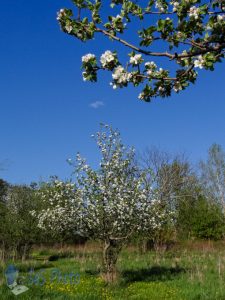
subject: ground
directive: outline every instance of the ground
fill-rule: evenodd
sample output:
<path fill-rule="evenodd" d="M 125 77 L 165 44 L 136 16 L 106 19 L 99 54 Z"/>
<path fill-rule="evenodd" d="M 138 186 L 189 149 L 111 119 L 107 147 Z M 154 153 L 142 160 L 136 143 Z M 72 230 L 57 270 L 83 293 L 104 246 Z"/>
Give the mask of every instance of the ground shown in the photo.
<path fill-rule="evenodd" d="M 118 269 L 119 273 L 117 283 L 110 286 L 105 284 L 100 275 L 101 257 L 100 249 L 97 245 L 89 244 L 84 247 L 67 247 L 62 250 L 45 248 L 34 249 L 32 254 L 33 259 L 23 262 L 11 262 L 20 270 L 19 279 L 21 283 L 29 287 L 28 291 L 16 297 L 19 300 L 34 300 L 39 299 L 48 300 L 52 299 L 57 300 L 61 299 L 66 300 L 72 299 L 81 300 L 99 300 L 103 299 L 108 300 L 121 300 L 125 299 L 140 300 L 212 300 L 225 300 L 225 249 L 224 244 L 218 244 L 210 242 L 204 242 L 193 246 L 193 244 L 180 247 L 176 247 L 166 252 L 160 253 L 150 251 L 145 254 L 140 254 L 138 248 L 132 247 L 127 248 L 122 252 L 118 262 Z M 16 299 L 5 283 L 5 281 L 1 275 L 0 298 L 2 300 Z M 4 274 L 5 265 L 1 264 L 1 273 Z"/>

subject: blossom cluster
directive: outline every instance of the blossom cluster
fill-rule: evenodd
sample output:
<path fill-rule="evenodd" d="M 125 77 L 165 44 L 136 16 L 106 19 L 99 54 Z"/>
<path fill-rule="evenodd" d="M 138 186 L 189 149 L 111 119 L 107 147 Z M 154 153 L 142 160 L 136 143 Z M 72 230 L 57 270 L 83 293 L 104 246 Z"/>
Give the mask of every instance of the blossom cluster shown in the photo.
<path fill-rule="evenodd" d="M 161 1 L 156 1 L 155 6 L 156 10 L 157 9 L 162 13 L 163 13 L 167 10 L 166 9 L 163 5 Z"/>
<path fill-rule="evenodd" d="M 199 55 L 197 59 L 195 60 L 194 61 L 194 66 L 197 68 L 203 69 L 204 65 L 204 59 L 202 55 Z"/>
<path fill-rule="evenodd" d="M 107 69 L 112 70 L 118 63 L 118 61 L 116 53 L 114 53 L 109 50 L 106 51 L 101 55 L 100 60 L 102 67 Z"/>
<path fill-rule="evenodd" d="M 154 72 L 156 71 L 157 65 L 152 61 L 150 62 L 146 62 L 145 65 L 147 75 L 151 76 L 153 73 Z"/>
<path fill-rule="evenodd" d="M 180 4 L 179 2 L 175 1 L 176 2 L 171 2 L 171 3 L 173 6 L 173 12 L 176 12 Z"/>
<path fill-rule="evenodd" d="M 192 6 L 191 8 L 190 6 L 189 15 L 191 17 L 192 19 L 192 17 L 197 20 L 199 18 L 200 12 L 199 8 L 195 7 L 197 6 Z"/>
<path fill-rule="evenodd" d="M 76 18 L 71 9 L 63 9 L 58 12 L 57 18 L 63 31 L 83 41 L 92 40 L 96 33 L 101 34 L 113 41 L 117 41 L 123 46 L 130 49 L 129 60 L 120 62 L 116 51 L 107 50 L 100 56 L 99 65 L 94 54 L 85 55 L 82 60 L 83 80 L 97 81 L 97 73 L 101 70 L 108 70 L 112 72 L 113 80 L 111 84 L 114 89 L 126 87 L 130 84 L 136 87 L 142 84 L 146 83 L 138 97 L 145 101 L 150 101 L 154 97 L 169 97 L 173 91 L 178 92 L 188 87 L 191 83 L 195 83 L 197 72 L 193 70 L 193 66 L 207 70 L 214 70 L 214 65 L 224 57 L 224 50 L 223 35 L 225 23 L 224 16 L 225 7 L 224 0 L 211 2 L 207 4 L 201 1 L 186 0 L 182 1 L 176 0 L 167 1 L 163 0 L 149 1 L 142 5 L 137 1 L 124 1 L 114 0 L 108 4 L 117 12 L 108 16 L 106 24 L 101 13 L 102 1 L 94 1 L 89 5 L 82 0 L 73 2 L 78 9 L 82 8 L 82 17 Z M 146 58 L 152 56 L 172 61 L 178 65 L 176 71 L 173 67 L 158 69 L 155 65 L 143 67 Z M 137 34 L 140 39 L 139 43 L 132 38 L 132 42 L 121 37 L 127 28 L 126 23 L 132 22 L 136 17 L 140 22 Z M 150 19 L 150 15 L 155 16 Z M 158 49 L 156 53 L 153 49 Z"/>
<path fill-rule="evenodd" d="M 142 63 L 143 62 L 142 55 L 140 54 L 135 54 L 135 55 L 130 57 L 130 64 L 134 65 L 138 65 Z"/>
<path fill-rule="evenodd" d="M 131 79 L 132 78 L 132 74 L 128 72 L 120 65 L 119 66 L 115 68 L 113 74 L 112 73 L 113 82 L 111 84 L 115 90 L 117 87 L 121 87 L 126 86 Z"/>
<path fill-rule="evenodd" d="M 97 80 L 96 69 L 97 62 L 96 57 L 94 54 L 89 53 L 89 54 L 82 56 L 82 66 L 84 70 L 82 73 L 83 79 L 84 81 L 88 80 L 91 81 L 95 81 Z"/>
<path fill-rule="evenodd" d="M 82 62 L 84 63 L 88 63 L 96 59 L 96 58 L 94 54 L 90 54 L 89 52 L 89 54 L 82 56 Z"/>

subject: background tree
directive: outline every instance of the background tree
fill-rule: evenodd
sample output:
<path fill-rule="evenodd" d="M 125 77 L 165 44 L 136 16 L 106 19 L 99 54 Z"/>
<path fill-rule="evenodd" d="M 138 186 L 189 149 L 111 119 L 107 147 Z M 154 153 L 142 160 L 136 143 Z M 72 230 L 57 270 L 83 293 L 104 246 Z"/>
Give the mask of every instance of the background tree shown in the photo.
<path fill-rule="evenodd" d="M 160 199 L 160 203 L 156 206 L 158 211 L 162 213 L 158 215 L 162 216 L 161 225 L 151 230 L 145 236 L 148 240 L 144 239 L 143 243 L 143 247 L 151 246 L 158 250 L 161 249 L 166 249 L 177 240 L 177 233 L 181 233 L 180 226 L 180 222 L 184 213 L 184 208 L 188 207 L 196 197 L 196 186 L 198 182 L 190 164 L 184 154 L 172 154 L 153 146 L 145 149 L 141 154 L 140 152 L 138 161 L 141 168 L 145 170 L 147 177 L 147 184 L 157 190 L 158 199 Z"/>
<path fill-rule="evenodd" d="M 0 247 L 2 251 L 2 259 L 9 258 L 19 258 L 26 259 L 29 255 L 31 248 L 33 244 L 39 242 L 39 233 L 40 231 L 37 226 L 38 225 L 37 220 L 34 216 L 31 216 L 29 212 L 34 209 L 38 211 L 39 203 L 34 190 L 27 186 L 14 186 L 10 185 L 8 189 L 6 199 L 0 207 L 1 222 L 0 231 Z"/>
<path fill-rule="evenodd" d="M 179 213 L 177 217 L 177 225 L 179 237 L 180 240 L 185 240 L 192 238 L 204 239 L 219 240 L 223 239 L 225 234 L 225 217 L 222 211 L 220 206 L 216 203 L 208 200 L 205 196 L 203 190 L 202 192 L 200 187 L 196 192 L 196 196 L 190 197 L 187 199 L 184 198 L 180 205 L 179 209 Z"/>
<path fill-rule="evenodd" d="M 208 157 L 206 162 L 202 161 L 200 163 L 200 171 L 201 181 L 203 186 L 206 193 L 207 198 L 209 198 L 218 204 L 222 205 L 223 209 L 225 206 L 225 152 L 219 144 L 213 144 L 208 151 Z"/>
<path fill-rule="evenodd" d="M 166 202 L 169 206 L 171 210 L 176 209 L 179 205 L 179 200 L 182 196 L 186 194 L 188 189 L 190 192 L 190 186 L 194 186 L 196 183 L 196 177 L 194 173 L 190 164 L 184 154 L 172 154 L 168 152 L 162 150 L 156 147 L 149 147 L 151 148 L 146 148 L 143 152 L 139 154 L 139 161 L 140 167 L 148 172 L 150 172 L 149 175 L 150 180 L 149 184 L 152 186 L 153 185 L 157 188 L 158 194 L 162 202 Z"/>
<path fill-rule="evenodd" d="M 92 40 L 98 33 L 121 44 L 129 50 L 129 59 L 124 61 L 119 58 L 119 53 L 109 50 L 105 51 L 98 60 L 96 56 L 90 53 L 82 57 L 83 76 L 84 80 L 96 81 L 98 70 L 107 70 L 112 72 L 112 80 L 111 84 L 114 89 L 126 87 L 130 84 L 137 86 L 146 84 L 139 95 L 139 100 L 150 101 L 152 97 L 165 97 L 170 96 L 172 91 L 177 93 L 187 87 L 190 83 L 194 83 L 197 77 L 197 69 L 214 70 L 214 65 L 224 59 L 225 45 L 225 0 L 204 1 L 196 0 L 177 1 L 157 0 L 146 1 L 112 0 L 106 3 L 100 0 L 73 0 L 76 9 L 60 9 L 57 18 L 63 31 L 83 41 Z M 112 12 L 107 15 L 109 11 L 107 5 Z M 131 31 L 128 35 L 127 30 Z M 136 35 L 136 38 L 130 38 Z"/>
<path fill-rule="evenodd" d="M 3 202 L 5 202 L 5 200 L 9 186 L 9 185 L 5 180 L 1 179 L 0 180 L 0 203 Z"/>

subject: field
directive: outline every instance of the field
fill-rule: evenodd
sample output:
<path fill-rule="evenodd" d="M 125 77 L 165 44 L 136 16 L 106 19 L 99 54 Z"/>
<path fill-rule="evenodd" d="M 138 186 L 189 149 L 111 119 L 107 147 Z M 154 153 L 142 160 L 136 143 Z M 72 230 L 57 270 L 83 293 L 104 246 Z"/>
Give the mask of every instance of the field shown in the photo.
<path fill-rule="evenodd" d="M 84 247 L 67 247 L 62 250 L 42 248 L 34 249 L 32 256 L 34 258 L 23 263 L 19 262 L 14 262 L 21 274 L 19 274 L 21 283 L 29 287 L 28 291 L 17 296 L 13 295 L 9 288 L 6 286 L 3 275 L 1 276 L 0 297 L 1 300 L 17 299 L 32 300 L 38 299 L 49 300 L 53 299 L 57 300 L 61 299 L 66 300 L 72 299 L 83 300 L 113 299 L 118 300 L 128 299 L 135 300 L 190 300 L 225 300 L 225 248 L 223 244 L 217 244 L 210 242 L 202 243 L 200 242 L 196 244 L 190 243 L 184 246 L 175 248 L 165 252 L 159 253 L 152 251 L 142 254 L 134 247 L 130 247 L 124 250 L 120 256 L 118 263 L 118 267 L 119 275 L 116 283 L 110 286 L 105 284 L 100 275 L 101 257 L 99 246 L 95 244 L 89 244 Z M 72 272 L 77 274 L 70 283 L 68 275 Z M 56 272 L 56 268 L 60 275 L 51 278 L 53 271 Z M 1 273 L 4 275 L 5 265 L 1 264 Z"/>

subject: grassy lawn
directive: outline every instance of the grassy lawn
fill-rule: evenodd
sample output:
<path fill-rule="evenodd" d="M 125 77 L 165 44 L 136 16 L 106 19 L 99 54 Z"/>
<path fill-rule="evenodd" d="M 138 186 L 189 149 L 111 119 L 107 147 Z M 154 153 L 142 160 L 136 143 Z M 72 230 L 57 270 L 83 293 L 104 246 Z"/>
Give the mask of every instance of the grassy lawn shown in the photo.
<path fill-rule="evenodd" d="M 2 282 L 0 289 L 0 300 L 13 299 L 20 299 L 29 300 L 39 299 L 48 300 L 52 299 L 57 300 L 61 299 L 65 300 L 69 299 L 90 300 L 104 299 L 161 300 L 171 299 L 178 300 L 195 300 L 199 299 L 206 300 L 225 300 L 225 248 L 221 247 L 205 247 L 201 248 L 188 248 L 173 250 L 159 254 L 152 252 L 145 254 L 141 254 L 135 249 L 127 249 L 123 251 L 118 262 L 118 269 L 120 274 L 116 284 L 108 286 L 102 280 L 99 273 L 101 258 L 100 252 L 97 248 L 87 249 L 76 249 L 64 252 L 58 260 L 54 261 L 47 261 L 47 256 L 52 255 L 57 255 L 57 250 L 37 250 L 32 254 L 37 258 L 23 263 L 13 263 L 19 268 L 22 279 L 25 285 L 29 287 L 28 291 L 18 296 L 14 296 L 6 285 L 1 276 Z M 80 274 L 80 279 L 77 274 L 76 281 L 71 284 L 68 277 L 64 277 L 71 272 Z M 56 267 L 63 277 L 53 280 L 52 275 Z M 38 274 L 42 274 L 42 278 L 39 282 L 35 280 Z M 34 272 L 29 276 L 29 272 L 30 268 L 34 268 Z M 4 265 L 1 265 L 1 273 L 3 274 Z"/>

